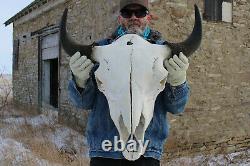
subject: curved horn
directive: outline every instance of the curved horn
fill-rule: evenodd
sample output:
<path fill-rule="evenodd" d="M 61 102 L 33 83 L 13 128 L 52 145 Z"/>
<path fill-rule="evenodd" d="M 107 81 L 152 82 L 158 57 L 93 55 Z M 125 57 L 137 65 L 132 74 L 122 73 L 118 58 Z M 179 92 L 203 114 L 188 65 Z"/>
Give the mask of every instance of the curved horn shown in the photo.
<path fill-rule="evenodd" d="M 66 25 L 68 9 L 66 8 L 64 11 L 61 21 L 60 28 L 60 40 L 64 49 L 68 55 L 73 56 L 78 50 L 81 54 L 82 55 L 86 55 L 88 59 L 91 59 L 92 61 L 91 55 L 92 51 L 92 47 L 95 46 L 95 43 L 94 43 L 90 45 L 81 45 L 74 42 L 68 34 L 66 29 Z"/>
<path fill-rule="evenodd" d="M 165 44 L 169 46 L 170 47 L 172 52 L 172 56 L 175 55 L 179 55 L 180 52 L 183 52 L 185 56 L 189 57 L 190 56 L 199 48 L 201 42 L 202 36 L 202 26 L 200 13 L 198 8 L 196 4 L 194 5 L 195 9 L 195 24 L 193 30 L 191 34 L 184 42 L 178 43 L 170 43 L 166 41 L 165 40 Z"/>

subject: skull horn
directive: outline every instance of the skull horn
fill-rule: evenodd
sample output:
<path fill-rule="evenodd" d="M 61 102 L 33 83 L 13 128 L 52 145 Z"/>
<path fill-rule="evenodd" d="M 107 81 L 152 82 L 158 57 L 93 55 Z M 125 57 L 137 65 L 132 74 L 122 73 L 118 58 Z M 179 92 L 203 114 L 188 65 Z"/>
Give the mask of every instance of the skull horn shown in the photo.
<path fill-rule="evenodd" d="M 184 42 L 178 43 L 170 43 L 166 41 L 165 40 L 165 44 L 169 46 L 172 52 L 172 56 L 175 55 L 179 55 L 180 52 L 183 52 L 184 55 L 188 57 L 192 55 L 199 47 L 201 43 L 202 35 L 202 26 L 200 13 L 198 8 L 196 4 L 194 5 L 195 9 L 195 24 L 193 30 L 191 34 Z"/>
<path fill-rule="evenodd" d="M 66 29 L 67 15 L 68 11 L 67 7 L 64 11 L 61 21 L 60 26 L 60 42 L 61 42 L 63 47 L 67 54 L 70 54 L 68 55 L 72 56 L 78 51 L 83 55 L 87 56 L 87 58 L 93 61 L 91 57 L 92 49 L 96 44 L 97 43 L 94 43 L 90 45 L 81 45 L 74 42 L 68 34 Z"/>

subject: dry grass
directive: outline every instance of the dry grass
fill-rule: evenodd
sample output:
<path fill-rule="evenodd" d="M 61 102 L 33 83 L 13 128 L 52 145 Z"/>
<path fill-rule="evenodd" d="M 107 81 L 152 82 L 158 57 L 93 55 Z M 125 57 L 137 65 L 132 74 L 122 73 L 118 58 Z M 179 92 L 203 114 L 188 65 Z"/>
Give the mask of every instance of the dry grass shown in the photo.
<path fill-rule="evenodd" d="M 13 118 L 23 118 L 27 120 L 28 118 L 33 117 L 39 116 L 38 112 L 32 110 L 22 109 L 21 107 L 15 108 L 12 104 L 12 85 L 10 76 L 6 76 L 0 73 L 0 129 L 8 128 L 9 133 L 5 135 L 1 135 L 1 137 L 13 139 L 17 142 L 22 143 L 35 157 L 39 159 L 48 161 L 50 163 L 55 163 L 55 165 L 80 166 L 85 166 L 89 165 L 89 160 L 69 148 L 65 147 L 59 148 L 49 140 L 48 135 L 49 132 L 54 133 L 59 124 L 51 125 L 42 125 L 37 128 L 33 126 L 26 122 L 20 125 L 15 125 L 4 122 L 4 119 Z M 28 157 L 21 156 L 24 157 L 18 165 L 37 166 L 37 160 Z M 14 153 L 6 155 L 4 161 L 0 159 L 0 165 L 13 165 L 13 162 L 16 157 Z"/>
<path fill-rule="evenodd" d="M 58 124 L 50 125 L 43 125 L 35 127 L 26 122 L 25 123 L 17 126 L 13 125 L 7 130 L 11 130 L 11 133 L 6 135 L 1 135 L 1 137 L 9 138 L 21 143 L 25 146 L 26 149 L 30 150 L 35 157 L 39 159 L 43 159 L 50 163 L 66 166 L 85 166 L 89 165 L 89 161 L 87 158 L 83 157 L 75 151 L 68 147 L 64 147 L 60 148 L 56 147 L 56 145 L 51 142 L 49 136 L 48 138 L 48 133 L 54 133 L 58 127 L 62 127 Z M 8 108 L 1 112 L 4 116 L 0 117 L 0 128 L 10 127 L 10 124 L 3 121 L 3 119 L 15 117 L 27 119 L 35 114 L 29 114 L 25 111 L 21 110 L 17 112 L 12 109 Z M 16 156 L 12 156 L 11 154 L 6 157 L 4 161 L 0 161 L 0 165 L 13 165 L 13 161 Z M 17 164 L 24 165 L 33 166 L 37 165 L 37 161 L 28 157 L 20 163 Z M 73 142 L 73 140 L 68 140 L 68 142 Z M 70 139 L 74 139 L 73 137 Z M 15 128 L 18 127 L 19 129 Z"/>
<path fill-rule="evenodd" d="M 24 132 L 13 135 L 13 139 L 17 140 L 27 145 L 32 152 L 34 154 L 40 158 L 46 159 L 47 161 L 64 165 L 68 165 L 72 166 L 77 165 L 83 165 L 80 163 L 86 163 L 85 159 L 78 158 L 80 157 L 75 154 L 71 154 L 62 150 L 63 149 L 58 149 L 55 145 L 48 141 L 50 139 L 44 133 L 48 132 L 52 132 L 55 128 L 55 126 L 47 126 L 45 125 L 37 131 L 29 125 L 26 125 L 22 126 Z"/>
<path fill-rule="evenodd" d="M 9 75 L 4 75 L 0 73 L 0 111 L 4 109 L 7 105 L 11 103 L 12 99 L 12 83 L 11 76 Z"/>
<path fill-rule="evenodd" d="M 69 134 L 67 142 L 68 147 L 63 147 L 59 148 L 51 142 L 51 139 L 48 135 L 48 133 L 56 133 L 61 125 L 56 123 L 51 125 L 45 124 L 40 125 L 35 127 L 28 122 L 29 117 L 36 117 L 40 115 L 32 113 L 25 112 L 24 110 L 18 110 L 16 113 L 15 110 L 10 109 L 6 112 L 11 112 L 11 114 L 6 114 L 9 119 L 11 116 L 16 117 L 17 114 L 19 117 L 24 118 L 28 121 L 26 121 L 17 127 L 21 129 L 19 130 L 13 127 L 9 129 L 13 132 L 7 136 L 5 136 L 23 144 L 25 148 L 29 150 L 35 158 L 42 159 L 47 161 L 49 166 L 59 165 L 66 166 L 89 166 L 89 159 L 80 155 L 82 151 L 78 152 L 73 148 L 70 147 L 70 142 L 72 143 L 75 138 L 73 137 L 75 136 L 73 132 Z M 220 155 L 220 157 L 211 155 L 203 155 L 200 157 L 195 156 L 176 159 L 169 161 L 161 161 L 162 165 L 174 166 L 207 165 L 238 165 L 242 162 L 246 163 L 250 163 L 250 151 L 243 152 L 236 154 L 232 157 L 232 155 L 228 154 Z M 30 157 L 26 157 L 25 159 L 18 163 L 18 165 L 37 166 L 37 160 Z M 4 161 L 0 161 L 0 165 L 13 165 L 13 158 L 16 158 L 13 154 L 7 156 Z M 11 124 L 8 124 L 3 121 L 4 117 L 0 118 L 0 129 L 6 127 Z M 1 137 L 5 137 L 2 134 Z"/>

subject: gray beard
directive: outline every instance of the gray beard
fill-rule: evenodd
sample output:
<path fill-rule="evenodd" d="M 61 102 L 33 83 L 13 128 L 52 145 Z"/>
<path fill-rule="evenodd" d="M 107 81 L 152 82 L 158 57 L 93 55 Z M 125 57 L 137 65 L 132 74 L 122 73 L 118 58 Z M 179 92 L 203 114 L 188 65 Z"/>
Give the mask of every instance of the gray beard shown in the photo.
<path fill-rule="evenodd" d="M 144 29 L 146 28 L 143 28 L 143 29 L 136 26 L 132 26 L 128 28 L 127 28 L 126 32 L 129 34 L 132 34 L 143 35 Z"/>
<path fill-rule="evenodd" d="M 127 33 L 131 34 L 132 33 L 133 34 L 142 35 L 143 31 L 142 29 L 134 27 L 127 29 Z"/>

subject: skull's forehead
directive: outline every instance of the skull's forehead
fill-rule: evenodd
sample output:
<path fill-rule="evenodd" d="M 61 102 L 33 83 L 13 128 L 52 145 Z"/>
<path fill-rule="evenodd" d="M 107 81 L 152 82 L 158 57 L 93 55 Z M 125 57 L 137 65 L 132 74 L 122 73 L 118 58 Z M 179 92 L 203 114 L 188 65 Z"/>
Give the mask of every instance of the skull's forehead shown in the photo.
<path fill-rule="evenodd" d="M 141 37 L 135 34 L 127 34 L 119 38 L 111 44 L 103 46 L 95 46 L 93 50 L 93 57 L 98 63 L 100 59 L 107 58 L 105 59 L 110 58 L 109 59 L 113 58 L 112 55 L 117 56 L 121 53 L 121 55 L 126 54 L 132 55 L 134 53 L 143 57 L 144 58 L 155 58 L 159 56 L 166 58 L 168 57 L 171 51 L 170 48 L 165 45 L 162 45 L 152 44 L 147 41 Z"/>
<path fill-rule="evenodd" d="M 142 90 L 149 91 L 154 91 L 155 87 L 148 87 L 154 84 L 152 83 L 157 81 L 157 79 L 163 79 L 165 74 L 165 69 L 163 66 L 163 60 L 168 57 L 170 53 L 170 49 L 164 45 L 160 45 L 152 44 L 145 40 L 139 36 L 134 34 L 129 34 L 121 37 L 110 45 L 94 47 L 93 56 L 100 64 L 99 68 L 96 72 L 97 78 L 101 80 L 105 87 L 107 92 L 120 93 L 123 88 L 127 86 L 132 82 L 140 86 Z"/>

